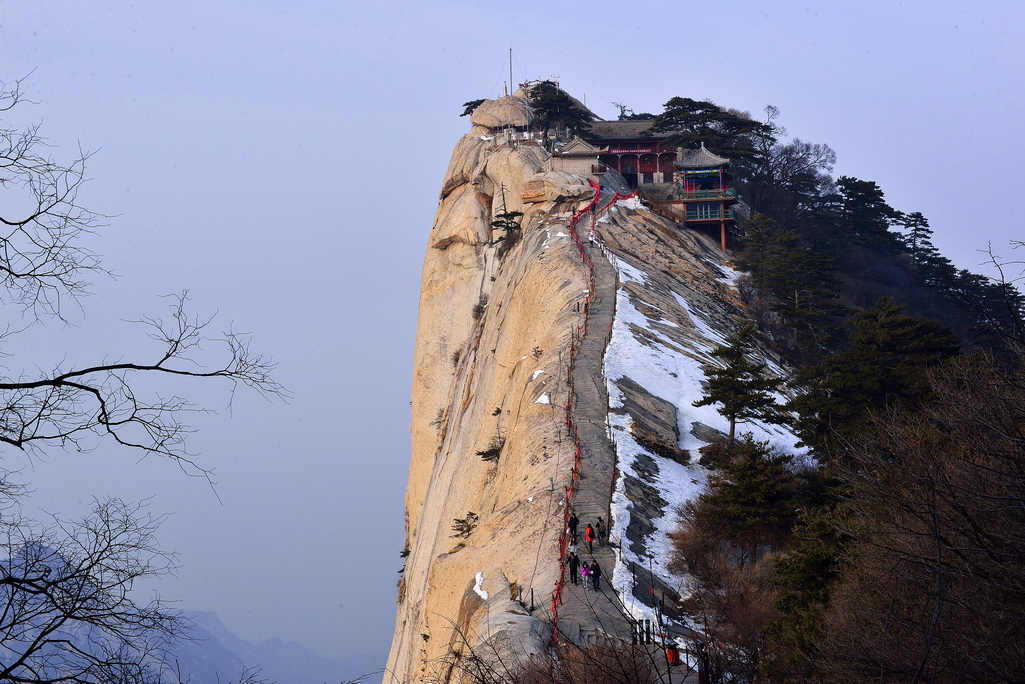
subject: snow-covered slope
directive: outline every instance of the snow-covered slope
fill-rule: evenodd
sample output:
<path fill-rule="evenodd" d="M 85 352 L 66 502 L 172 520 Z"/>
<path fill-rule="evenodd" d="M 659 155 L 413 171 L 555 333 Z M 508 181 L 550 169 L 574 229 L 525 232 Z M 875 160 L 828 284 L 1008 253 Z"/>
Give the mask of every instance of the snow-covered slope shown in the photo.
<path fill-rule="evenodd" d="M 612 579 L 635 617 L 646 614 L 633 580 L 650 567 L 668 593 L 684 590 L 686 579 L 668 575 L 665 533 L 676 524 L 675 507 L 698 494 L 706 479 L 697 450 L 727 430 L 714 408 L 694 409 L 712 349 L 749 320 L 734 286 L 736 275 L 716 240 L 651 214 L 633 197 L 604 212 L 613 192 L 596 193 L 591 180 L 548 169 L 549 154 L 536 142 L 513 137 L 503 126 L 519 126 L 520 97 L 482 104 L 453 154 L 425 254 L 412 391 L 412 454 L 406 500 L 406 566 L 399 584 L 396 627 L 385 682 L 457 682 L 455 671 L 472 649 L 520 660 L 545 649 L 553 635 L 585 641 L 610 630 L 567 584 L 565 569 L 567 504 L 581 515 L 582 524 L 610 514 L 622 553 Z M 494 222 L 507 212 L 522 212 L 521 235 L 512 248 Z M 766 426 L 747 425 L 757 438 L 792 447 L 794 437 Z M 637 441 L 638 433 L 663 446 L 676 460 L 645 451 Z M 591 217 L 596 215 L 607 251 L 590 242 Z M 613 555 L 604 546 L 594 551 L 608 575 Z M 615 614 L 613 632 L 627 623 Z"/>
<path fill-rule="evenodd" d="M 704 368 L 717 363 L 710 353 L 747 320 L 738 302 L 735 284 L 738 274 L 730 267 L 727 256 L 716 252 L 706 236 L 669 227 L 670 232 L 634 201 L 623 201 L 596 225 L 600 234 L 609 243 L 619 281 L 615 319 L 605 358 L 605 373 L 609 396 L 608 424 L 616 447 L 619 477 L 612 497 L 613 537 L 622 543 L 612 583 L 635 618 L 655 618 L 653 609 L 635 596 L 636 569 L 651 571 L 675 591 L 686 593 L 686 578 L 673 575 L 668 569 L 670 552 L 667 535 L 678 525 L 676 510 L 704 491 L 708 470 L 700 464 L 699 450 L 718 434 L 728 433 L 728 421 L 712 406 L 696 407 L 692 404 L 703 396 Z M 646 401 L 660 403 L 675 419 L 675 442 L 690 458 L 670 459 L 642 447 L 630 426 L 644 421 L 638 406 L 638 395 L 648 395 Z M 739 430 L 795 454 L 796 436 L 778 426 L 752 422 L 741 425 Z M 763 359 L 782 374 L 777 358 Z M 679 268 L 681 262 L 689 265 L 685 272 Z M 667 250 L 669 244 L 683 251 Z"/>

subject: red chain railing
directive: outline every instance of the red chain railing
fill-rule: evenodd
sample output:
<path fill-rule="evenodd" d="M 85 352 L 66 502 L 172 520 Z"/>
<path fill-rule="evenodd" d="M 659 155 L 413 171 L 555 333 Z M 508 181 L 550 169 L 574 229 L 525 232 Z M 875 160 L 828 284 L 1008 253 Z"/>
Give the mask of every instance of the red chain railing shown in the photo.
<path fill-rule="evenodd" d="M 572 410 L 575 394 L 573 369 L 580 342 L 586 334 L 590 316 L 590 306 L 595 296 L 595 271 L 594 262 L 586 251 L 583 241 L 576 229 L 577 224 L 584 215 L 591 211 L 590 240 L 598 245 L 603 255 L 615 266 L 616 261 L 596 227 L 598 218 L 620 200 L 636 197 L 636 192 L 626 195 L 616 192 L 605 206 L 601 207 L 601 188 L 591 180 L 596 195 L 585 208 L 575 213 L 570 220 L 569 230 L 578 248 L 582 260 L 588 268 L 588 288 L 584 303 L 584 316 L 582 324 L 577 327 L 572 336 L 567 373 L 568 396 L 565 411 L 567 428 L 574 444 L 574 457 L 570 485 L 565 491 L 563 532 L 560 536 L 559 548 L 560 558 L 560 576 L 555 585 L 551 607 L 554 643 L 559 644 L 558 608 L 561 604 L 566 570 L 566 540 L 565 531 L 579 481 L 582 447 L 577 427 L 573 420 Z M 613 321 L 616 306 L 614 297 L 613 302 Z M 611 335 L 611 322 L 607 333 Z M 606 348 L 609 342 L 608 336 L 605 342 Z"/>

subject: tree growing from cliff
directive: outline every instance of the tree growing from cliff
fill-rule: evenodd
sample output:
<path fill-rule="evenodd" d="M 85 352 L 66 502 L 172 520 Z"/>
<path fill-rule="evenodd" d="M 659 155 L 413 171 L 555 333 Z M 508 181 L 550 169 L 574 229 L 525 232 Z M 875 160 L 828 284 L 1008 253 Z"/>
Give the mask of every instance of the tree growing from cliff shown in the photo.
<path fill-rule="evenodd" d="M 540 129 L 543 139 L 547 139 L 549 133 L 552 128 L 570 128 L 579 133 L 586 133 L 590 128 L 590 122 L 594 120 L 594 116 L 583 108 L 554 82 L 549 80 L 545 80 L 531 87 L 528 93 L 528 100 L 535 117 L 535 123 Z"/>
<path fill-rule="evenodd" d="M 471 115 L 475 109 L 481 105 L 486 99 L 476 99 L 478 100 L 473 100 L 463 103 L 464 110 L 462 114 L 459 115 L 462 117 Z"/>
<path fill-rule="evenodd" d="M 504 209 L 501 213 L 497 214 L 495 219 L 492 223 L 493 227 L 503 233 L 495 238 L 494 242 L 500 243 L 497 256 L 501 257 L 511 249 L 519 240 L 521 233 L 521 223 L 523 212 Z"/>
<path fill-rule="evenodd" d="M 101 503 L 85 521 L 41 529 L 17 516 L 20 489 L 9 471 L 0 466 L 0 538 L 11 559 L 0 563 L 0 679 L 14 681 L 144 681 L 148 675 L 144 663 L 155 655 L 143 633 L 167 637 L 177 630 L 176 616 L 160 603 L 139 603 L 130 591 L 135 580 L 163 573 L 170 567 L 153 542 L 154 519 L 141 516 L 139 507 L 114 501 Z M 0 338 L 7 351 L 0 377 L 0 446 L 36 453 L 85 451 L 107 445 L 170 459 L 190 474 L 208 475 L 187 449 L 187 412 L 201 410 L 184 397 L 160 392 L 158 380 L 221 379 L 232 389 L 242 384 L 266 395 L 281 395 L 284 389 L 271 378 L 272 362 L 251 351 L 248 336 L 229 330 L 211 336 L 211 320 L 188 314 L 185 293 L 172 298 L 168 318 L 144 318 L 140 321 L 153 343 L 153 350 L 143 358 L 124 358 L 113 348 L 106 360 L 75 365 L 62 358 L 47 366 L 34 362 L 19 369 L 13 343 L 20 331 L 8 329 Z M 30 318 L 37 329 L 52 321 L 64 326 L 66 304 L 80 302 L 93 275 L 106 273 L 85 240 L 108 219 L 79 202 L 89 154 L 81 152 L 64 163 L 53 158 L 37 124 L 14 128 L 0 123 L 0 305 L 12 320 L 19 315 Z M 0 83 L 0 118 L 26 101 L 19 80 L 11 86 Z M 58 637 L 58 631 L 96 634 L 95 650 L 88 653 Z"/>
<path fill-rule="evenodd" d="M 729 446 L 734 444 L 737 423 L 743 420 L 756 419 L 772 423 L 782 422 L 783 417 L 773 395 L 781 383 L 780 379 L 768 372 L 766 364 L 752 361 L 754 326 L 747 325 L 726 339 L 726 344 L 712 351 L 711 355 L 723 363 L 722 367 L 705 367 L 704 372 L 708 384 L 704 397 L 692 403 L 695 407 L 721 405 L 720 413 L 729 420 Z"/>

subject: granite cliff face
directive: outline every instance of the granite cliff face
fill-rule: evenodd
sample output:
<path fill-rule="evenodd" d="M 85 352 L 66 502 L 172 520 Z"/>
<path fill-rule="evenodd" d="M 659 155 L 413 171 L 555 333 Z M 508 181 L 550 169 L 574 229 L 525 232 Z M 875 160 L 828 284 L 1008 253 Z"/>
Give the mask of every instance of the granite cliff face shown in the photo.
<path fill-rule="evenodd" d="M 456 145 L 444 183 L 424 262 L 412 396 L 412 457 L 406 501 L 407 564 L 399 586 L 397 621 L 385 682 L 459 682 L 451 663 L 472 648 L 517 659 L 546 648 L 553 636 L 552 596 L 562 576 L 560 558 L 567 497 L 584 520 L 611 515 L 611 538 L 621 549 L 602 548 L 598 557 L 630 617 L 644 617 L 643 599 L 633 597 L 632 560 L 649 551 L 656 554 L 653 570 L 658 582 L 679 590 L 683 582 L 667 573 L 661 539 L 674 522 L 672 507 L 697 492 L 705 478 L 695 450 L 726 427 L 714 410 L 691 408 L 688 399 L 704 379 L 699 368 L 713 361 L 707 352 L 746 320 L 733 284 L 734 275 L 714 239 L 682 228 L 606 191 L 599 196 L 587 179 L 544 169 L 548 153 L 534 141 L 512 140 L 503 127 L 528 125 L 532 112 L 520 96 L 483 103 L 471 116 L 471 130 Z M 583 641 L 608 624 L 576 607 L 569 591 L 557 609 L 559 634 Z M 499 213 L 522 211 L 522 236 L 512 247 L 492 224 Z M 676 461 L 648 452 L 652 439 L 678 449 Z M 579 240 L 571 232 L 571 218 L 585 208 L 589 212 L 575 224 Z"/>

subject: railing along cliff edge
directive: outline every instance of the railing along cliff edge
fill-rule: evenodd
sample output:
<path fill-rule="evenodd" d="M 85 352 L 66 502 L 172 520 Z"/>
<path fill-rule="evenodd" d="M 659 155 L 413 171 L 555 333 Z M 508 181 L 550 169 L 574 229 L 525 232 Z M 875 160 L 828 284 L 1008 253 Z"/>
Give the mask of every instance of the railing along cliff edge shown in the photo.
<path fill-rule="evenodd" d="M 601 187 L 590 181 L 595 193 L 593 200 L 584 208 L 573 215 L 570 221 L 569 230 L 577 246 L 582 260 L 588 269 L 588 288 L 584 303 L 584 320 L 573 333 L 567 375 L 568 396 L 565 411 L 567 428 L 573 440 L 574 456 L 570 485 L 565 489 L 564 512 L 564 522 L 559 542 L 560 564 L 560 576 L 555 585 L 551 605 L 554 643 L 559 644 L 559 629 L 558 608 L 561 603 L 566 571 L 566 531 L 573 502 L 579 482 L 582 447 L 578 429 L 573 419 L 572 410 L 575 398 L 574 377 L 574 363 L 580 343 L 586 334 L 590 317 L 590 306 L 595 297 L 595 270 L 593 261 L 587 253 L 583 242 L 576 229 L 579 219 L 591 212 L 590 241 L 598 246 L 604 256 L 615 266 L 616 260 L 596 228 L 597 219 L 618 201 L 636 197 L 636 192 L 626 195 L 615 192 L 608 203 L 601 207 Z M 604 346 L 608 347 L 612 326 L 610 322 Z M 616 296 L 613 296 L 613 321 L 615 316 Z"/>

